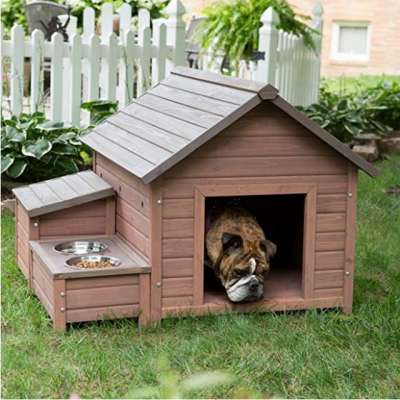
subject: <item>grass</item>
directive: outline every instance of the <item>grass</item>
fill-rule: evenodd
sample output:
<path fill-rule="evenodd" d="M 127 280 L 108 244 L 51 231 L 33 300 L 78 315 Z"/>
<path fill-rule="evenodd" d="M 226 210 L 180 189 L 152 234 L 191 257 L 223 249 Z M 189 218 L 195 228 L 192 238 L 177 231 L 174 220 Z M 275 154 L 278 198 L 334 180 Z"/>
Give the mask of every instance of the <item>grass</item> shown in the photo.
<path fill-rule="evenodd" d="M 336 92 L 340 94 L 355 94 L 360 92 L 365 89 L 374 87 L 382 81 L 396 81 L 400 83 L 400 75 L 383 75 L 361 75 L 354 77 L 344 76 L 336 78 L 327 79 L 323 79 L 322 86 L 326 88 L 330 91 Z"/>
<path fill-rule="evenodd" d="M 15 263 L 14 244 L 14 221 L 11 215 L 3 215 L 2 246 L 2 328 L 2 398 L 63 398 L 75 393 L 87 398 L 120 398 L 139 387 L 145 386 L 160 387 L 159 380 L 174 382 L 169 369 L 160 373 L 159 359 L 168 359 L 171 369 L 184 378 L 198 371 L 223 370 L 235 376 L 233 383 L 217 387 L 192 391 L 186 397 L 274 397 L 396 398 L 400 393 L 400 197 L 386 195 L 385 188 L 400 184 L 400 155 L 379 164 L 380 176 L 373 180 L 361 174 L 359 190 L 359 208 L 354 313 L 348 317 L 339 311 L 318 311 L 215 316 L 165 320 L 159 328 L 150 328 L 138 333 L 136 322 L 130 319 L 113 322 L 91 323 L 71 327 L 66 334 L 54 334 L 49 319 L 37 299 L 27 290 L 26 283 Z"/>

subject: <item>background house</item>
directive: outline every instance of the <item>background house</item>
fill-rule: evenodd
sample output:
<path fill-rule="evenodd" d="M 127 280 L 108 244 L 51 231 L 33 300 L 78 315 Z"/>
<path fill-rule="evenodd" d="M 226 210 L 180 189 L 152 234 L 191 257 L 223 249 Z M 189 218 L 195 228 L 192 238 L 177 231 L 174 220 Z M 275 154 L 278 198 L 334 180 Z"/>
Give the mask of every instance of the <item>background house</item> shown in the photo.
<path fill-rule="evenodd" d="M 384 2 L 380 0 L 320 0 L 324 10 L 324 21 L 322 47 L 322 56 L 321 71 L 323 76 L 332 77 L 343 75 L 376 74 L 400 74 L 400 27 L 398 22 L 400 18 L 400 0 L 388 0 Z M 182 0 L 189 14 L 199 15 L 204 7 L 210 4 L 214 0 Z M 312 9 L 315 4 L 315 0 L 288 0 L 297 10 L 301 14 L 311 15 Z"/>

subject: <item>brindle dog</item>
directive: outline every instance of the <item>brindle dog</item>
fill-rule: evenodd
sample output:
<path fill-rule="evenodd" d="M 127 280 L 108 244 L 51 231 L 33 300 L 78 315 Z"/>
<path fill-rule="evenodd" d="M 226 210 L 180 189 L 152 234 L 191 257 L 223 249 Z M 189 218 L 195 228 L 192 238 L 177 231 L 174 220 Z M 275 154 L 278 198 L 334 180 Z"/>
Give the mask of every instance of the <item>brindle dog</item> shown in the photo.
<path fill-rule="evenodd" d="M 269 260 L 276 252 L 277 247 L 272 241 L 267 240 L 261 227 L 251 213 L 240 207 L 233 206 L 225 208 L 222 212 L 212 223 L 206 235 L 206 247 L 211 266 L 225 288 L 228 296 L 232 302 L 253 301 L 261 299 L 264 294 L 264 275 L 269 271 Z"/>

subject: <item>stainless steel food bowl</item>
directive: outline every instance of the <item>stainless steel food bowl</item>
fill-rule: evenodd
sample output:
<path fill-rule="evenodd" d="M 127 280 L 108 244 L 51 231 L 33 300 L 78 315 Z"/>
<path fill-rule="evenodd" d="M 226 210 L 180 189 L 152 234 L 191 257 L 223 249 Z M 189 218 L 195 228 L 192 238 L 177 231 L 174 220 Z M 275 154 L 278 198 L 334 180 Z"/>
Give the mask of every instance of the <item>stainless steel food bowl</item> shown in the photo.
<path fill-rule="evenodd" d="M 83 270 L 109 269 L 117 267 L 122 263 L 118 258 L 106 256 L 98 255 L 87 255 L 85 256 L 81 256 L 69 258 L 65 263 L 66 266 L 71 268 Z M 112 267 L 97 267 L 87 268 L 77 265 L 81 262 L 106 262 L 108 261 L 111 263 Z"/>
<path fill-rule="evenodd" d="M 107 248 L 107 245 L 101 242 L 97 241 L 68 241 L 70 242 L 65 242 L 55 245 L 54 250 L 58 252 L 66 254 L 70 254 L 83 255 L 93 253 L 99 253 L 103 251 Z"/>

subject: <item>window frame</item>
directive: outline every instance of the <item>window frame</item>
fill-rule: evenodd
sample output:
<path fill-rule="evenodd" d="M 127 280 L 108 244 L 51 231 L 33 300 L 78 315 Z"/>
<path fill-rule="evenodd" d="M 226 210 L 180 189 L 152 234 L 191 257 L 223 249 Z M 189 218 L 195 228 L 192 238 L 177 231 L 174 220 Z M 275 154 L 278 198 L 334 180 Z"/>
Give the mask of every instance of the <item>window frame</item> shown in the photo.
<path fill-rule="evenodd" d="M 370 55 L 370 49 L 371 27 L 370 23 L 367 21 L 334 21 L 332 28 L 331 55 L 331 59 L 335 61 L 340 61 L 344 62 L 349 61 L 354 61 L 365 62 L 369 61 Z M 339 42 L 340 28 L 343 27 L 359 27 L 366 28 L 366 41 L 367 39 L 366 48 L 366 54 L 351 54 L 347 53 L 339 52 Z"/>

